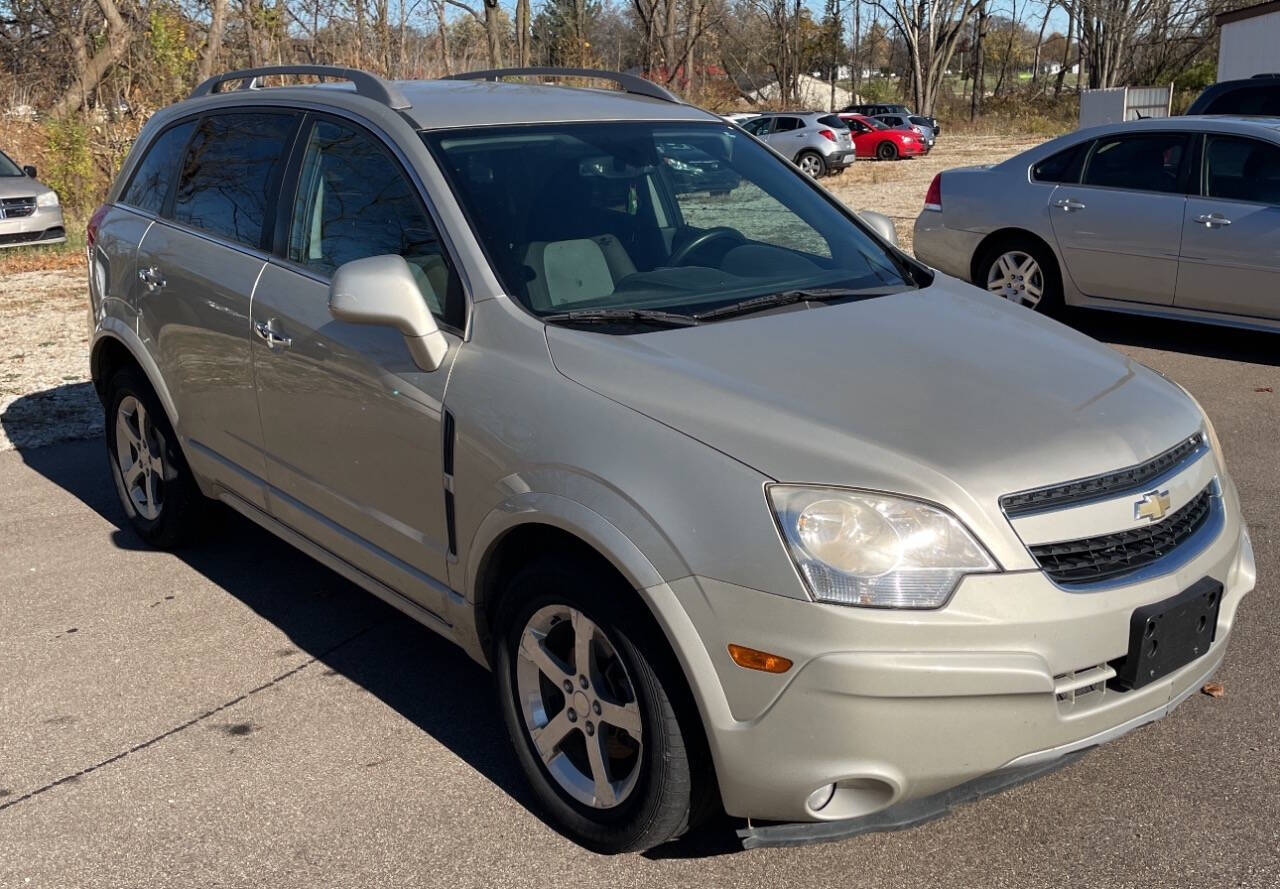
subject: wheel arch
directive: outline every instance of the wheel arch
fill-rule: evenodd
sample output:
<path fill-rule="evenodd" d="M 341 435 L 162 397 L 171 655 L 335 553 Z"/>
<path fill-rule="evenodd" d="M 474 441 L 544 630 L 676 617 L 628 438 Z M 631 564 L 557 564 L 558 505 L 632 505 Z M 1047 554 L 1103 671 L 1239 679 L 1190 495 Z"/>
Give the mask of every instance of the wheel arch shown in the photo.
<path fill-rule="evenodd" d="M 93 384 L 100 400 L 105 401 L 106 387 L 111 377 L 122 367 L 131 366 L 140 371 L 160 400 L 172 428 L 177 431 L 179 418 L 176 406 L 157 366 L 135 333 L 118 319 L 107 317 L 100 324 L 94 335 L 90 353 L 90 368 Z"/>
<path fill-rule="evenodd" d="M 1004 241 L 1011 241 L 1015 239 L 1027 239 L 1040 245 L 1054 261 L 1055 267 L 1052 271 L 1057 275 L 1059 281 L 1063 282 L 1062 263 L 1054 246 L 1037 233 L 1024 228 L 1009 226 L 992 231 L 983 238 L 974 249 L 970 260 L 969 281 L 980 287 L 985 286 L 985 281 L 980 281 L 980 266 L 985 255 L 993 246 Z"/>

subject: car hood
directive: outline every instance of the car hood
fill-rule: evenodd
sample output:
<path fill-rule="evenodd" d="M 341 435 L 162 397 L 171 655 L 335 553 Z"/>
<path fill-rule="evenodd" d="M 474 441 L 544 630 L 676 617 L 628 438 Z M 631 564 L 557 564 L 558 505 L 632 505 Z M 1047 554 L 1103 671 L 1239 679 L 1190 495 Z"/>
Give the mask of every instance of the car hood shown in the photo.
<path fill-rule="evenodd" d="M 860 301 L 792 310 L 634 336 L 613 336 L 556 326 L 546 329 L 552 357 L 559 371 L 580 384 L 697 439 L 779 481 L 853 486 L 904 493 L 946 504 L 964 517 L 979 512 L 996 519 L 1001 494 L 1105 472 L 1146 460 L 1200 429 L 1203 419 L 1197 406 L 1174 384 L 1131 359 L 1067 327 L 941 274 L 928 288 Z"/>
<path fill-rule="evenodd" d="M 33 197 L 52 190 L 50 188 L 28 177 L 16 177 L 0 176 L 0 198 Z"/>

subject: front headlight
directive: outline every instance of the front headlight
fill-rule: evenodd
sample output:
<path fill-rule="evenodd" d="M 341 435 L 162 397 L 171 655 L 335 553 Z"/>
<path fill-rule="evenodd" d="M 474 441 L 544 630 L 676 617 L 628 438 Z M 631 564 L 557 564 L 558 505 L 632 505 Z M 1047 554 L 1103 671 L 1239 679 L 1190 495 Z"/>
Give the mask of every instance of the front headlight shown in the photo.
<path fill-rule="evenodd" d="M 833 488 L 770 485 L 767 493 L 793 560 L 816 600 L 838 604 L 892 608 L 936 608 L 944 605 L 960 579 L 967 574 L 997 571 L 999 566 L 956 518 L 938 506 L 879 493 Z"/>
<path fill-rule="evenodd" d="M 36 203 L 38 207 L 53 207 L 58 206 L 59 202 L 57 194 L 52 191 L 42 193 L 36 196 Z"/>

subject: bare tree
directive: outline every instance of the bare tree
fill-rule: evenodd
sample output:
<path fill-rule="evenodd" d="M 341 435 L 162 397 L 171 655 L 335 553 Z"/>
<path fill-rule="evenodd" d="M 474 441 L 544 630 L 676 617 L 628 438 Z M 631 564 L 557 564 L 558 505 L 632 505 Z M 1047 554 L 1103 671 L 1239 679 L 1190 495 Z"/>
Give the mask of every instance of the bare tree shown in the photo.
<path fill-rule="evenodd" d="M 887 14 L 905 47 L 914 105 L 920 113 L 933 115 L 947 69 L 962 33 L 981 0 L 893 0 L 892 5 L 886 5 L 886 0 L 876 0 L 876 5 Z"/>

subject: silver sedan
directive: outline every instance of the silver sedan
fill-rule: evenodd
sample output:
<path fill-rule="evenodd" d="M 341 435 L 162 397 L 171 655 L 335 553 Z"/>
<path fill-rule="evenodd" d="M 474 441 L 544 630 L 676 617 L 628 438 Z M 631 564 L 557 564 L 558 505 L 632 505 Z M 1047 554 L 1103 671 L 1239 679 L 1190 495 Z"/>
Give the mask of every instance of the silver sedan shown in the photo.
<path fill-rule="evenodd" d="M 1070 305 L 1280 330 L 1280 176 L 1280 118 L 1179 117 L 1114 124 L 1070 133 L 995 165 L 947 170 L 935 177 L 915 226 L 915 253 L 930 266 L 1046 313 Z"/>

